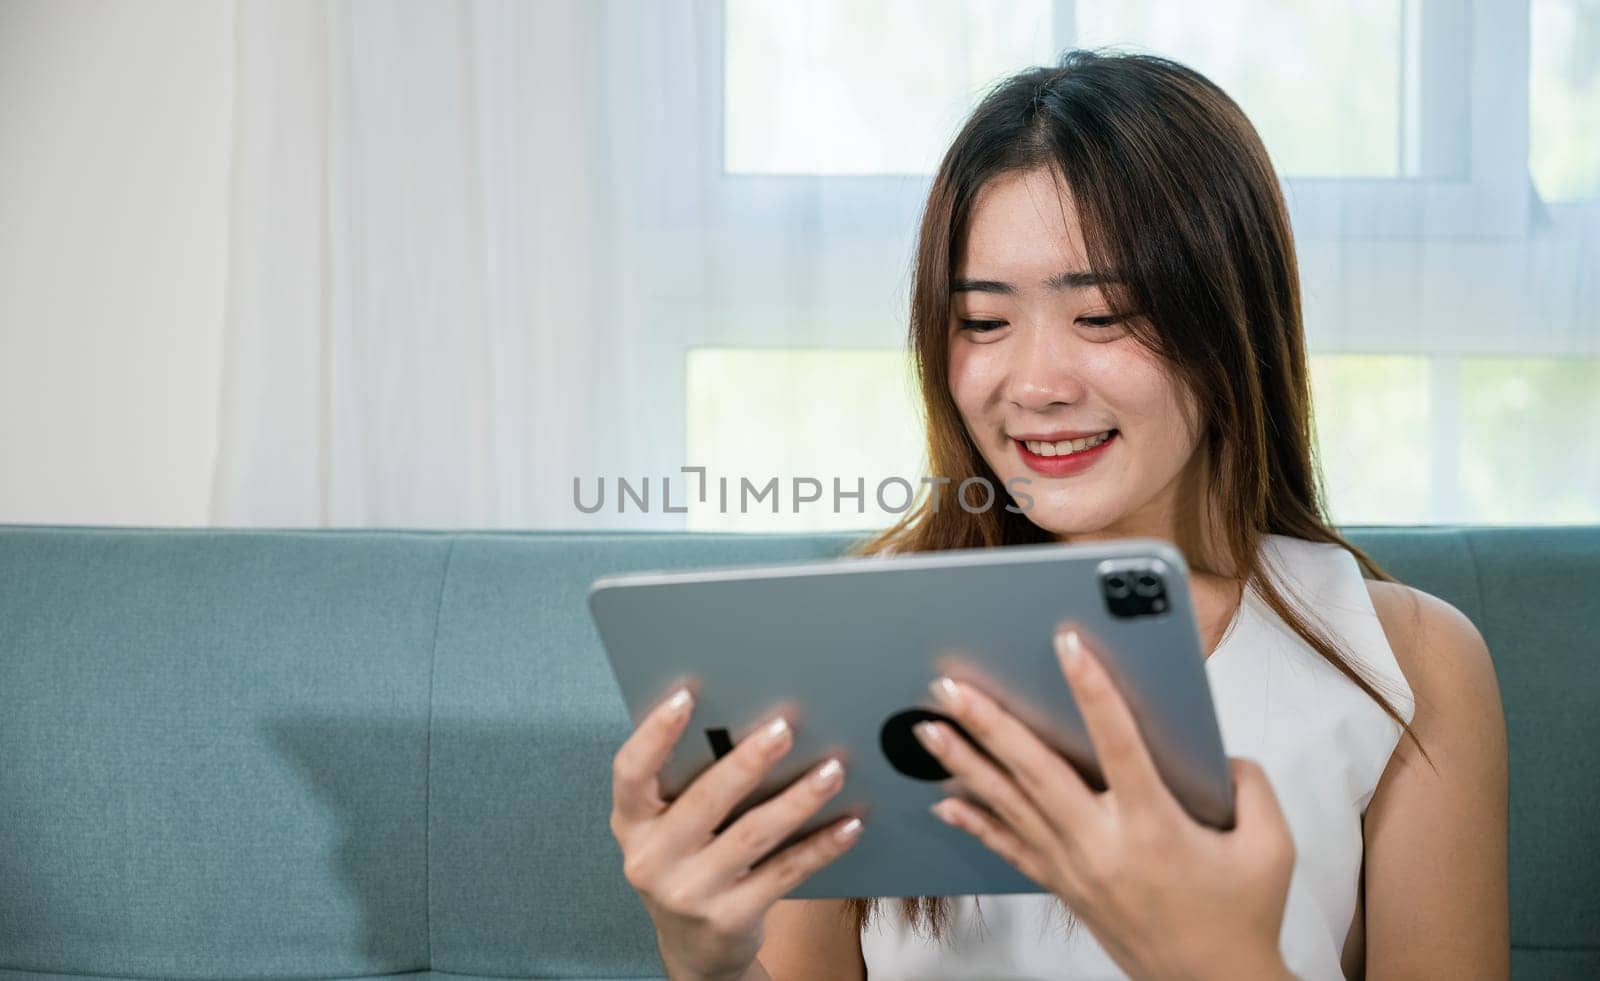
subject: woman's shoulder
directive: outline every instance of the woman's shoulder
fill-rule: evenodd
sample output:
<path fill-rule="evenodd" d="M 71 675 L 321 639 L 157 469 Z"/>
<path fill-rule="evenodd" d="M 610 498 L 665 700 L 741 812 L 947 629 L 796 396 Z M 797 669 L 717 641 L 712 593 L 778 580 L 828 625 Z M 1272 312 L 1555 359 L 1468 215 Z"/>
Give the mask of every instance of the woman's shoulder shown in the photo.
<path fill-rule="evenodd" d="M 1361 578 L 1362 583 L 1390 647 L 1407 678 L 1426 675 L 1443 667 L 1469 674 L 1493 673 L 1487 647 L 1475 624 L 1463 612 L 1445 600 L 1404 583 Z M 1318 556 L 1340 566 L 1338 573 L 1362 575 L 1354 554 L 1338 542 L 1318 542 L 1271 533 L 1263 539 L 1276 555 Z"/>
<path fill-rule="evenodd" d="M 1404 583 L 1366 580 L 1366 589 L 1400 668 L 1415 695 L 1420 714 L 1426 706 L 1429 714 L 1441 712 L 1477 717 L 1491 708 L 1498 714 L 1500 706 L 1498 686 L 1491 656 L 1482 634 L 1468 616 L 1447 601 Z M 1414 724 L 1420 727 L 1427 723 L 1421 714 Z"/>
<path fill-rule="evenodd" d="M 1426 704 L 1433 711 L 1479 713 L 1492 703 L 1498 712 L 1499 694 L 1491 657 L 1482 635 L 1471 619 L 1448 601 L 1405 583 L 1359 578 L 1389 648 L 1419 710 Z M 1329 575 L 1362 576 L 1353 552 L 1338 542 L 1315 542 L 1278 535 L 1267 536 L 1281 555 L 1286 551 L 1323 556 L 1343 570 Z M 1425 725 L 1424 719 L 1413 719 L 1413 725 Z"/>

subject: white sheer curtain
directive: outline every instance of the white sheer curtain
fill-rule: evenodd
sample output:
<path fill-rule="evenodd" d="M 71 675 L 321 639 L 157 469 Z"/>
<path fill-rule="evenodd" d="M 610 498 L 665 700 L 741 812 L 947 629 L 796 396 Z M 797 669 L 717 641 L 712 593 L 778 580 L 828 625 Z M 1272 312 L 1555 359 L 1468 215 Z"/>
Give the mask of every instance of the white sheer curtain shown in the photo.
<path fill-rule="evenodd" d="M 468 8 L 441 5 L 404 8 L 264 2 L 240 4 L 236 21 L 236 78 L 229 280 L 222 409 L 212 519 L 217 524 L 332 525 L 402 524 L 425 517 L 451 523 L 489 523 L 499 500 L 493 449 L 501 428 L 521 418 L 496 412 L 495 355 L 509 358 L 491 315 L 494 261 L 511 243 L 490 238 L 495 225 L 483 206 L 495 174 L 483 159 L 475 78 L 481 59 Z"/>
<path fill-rule="evenodd" d="M 863 263 L 817 211 L 789 221 L 810 180 L 757 202 L 711 200 L 704 175 L 714 170 L 700 116 L 709 66 L 704 18 L 720 4 L 609 2 L 245 2 L 238 9 L 231 245 L 222 414 L 211 521 L 220 525 L 588 528 L 683 521 L 661 509 L 661 479 L 684 466 L 684 351 L 695 344 L 738 337 L 746 317 L 763 319 L 763 342 L 814 343 L 815 310 L 899 288 L 910 242 Z M 651 476 L 651 514 L 583 513 L 574 506 L 574 477 L 591 493 L 602 476 L 611 502 L 618 476 Z M 753 217 L 767 222 L 756 251 L 718 231 Z M 880 347 L 899 343 L 900 326 L 888 299 L 881 299 Z M 909 231 L 915 195 L 898 202 Z"/>
<path fill-rule="evenodd" d="M 660 481 L 696 464 L 755 469 L 778 454 L 844 475 L 852 453 L 896 457 L 914 430 L 904 419 L 890 426 L 847 391 L 816 390 L 783 352 L 884 351 L 889 374 L 902 342 L 912 235 L 928 176 L 891 167 L 830 174 L 816 164 L 727 166 L 741 78 L 775 75 L 826 49 L 828 36 L 912 65 L 906 79 L 878 65 L 871 84 L 805 88 L 774 97 L 763 123 L 787 133 L 814 123 L 796 109 L 819 99 L 860 99 L 863 116 L 831 116 L 858 134 L 893 134 L 894 99 L 916 98 L 950 72 L 985 74 L 971 50 L 1009 29 L 1036 62 L 1073 42 L 1136 41 L 1191 62 L 1237 94 L 1283 165 L 1297 124 L 1339 147 L 1369 131 L 1393 126 L 1393 173 L 1284 175 L 1300 248 L 1312 349 L 1322 356 L 1410 356 L 1419 370 L 1388 386 L 1382 419 L 1362 408 L 1381 377 L 1329 386 L 1324 431 L 1329 480 L 1359 521 L 1544 519 L 1528 503 L 1553 481 L 1600 521 L 1600 441 L 1571 440 L 1600 422 L 1600 400 L 1574 405 L 1548 434 L 1506 418 L 1521 443 L 1484 457 L 1477 471 L 1533 481 L 1499 512 L 1477 505 L 1462 461 L 1493 411 L 1463 395 L 1474 357 L 1565 359 L 1600 366 L 1600 212 L 1582 177 L 1597 130 L 1571 129 L 1579 191 L 1554 204 L 1534 191 L 1529 178 L 1529 5 L 1473 0 L 1365 0 L 1360 9 L 1393 30 L 1395 57 L 1376 59 L 1369 35 L 1329 54 L 1329 71 L 1375 77 L 1395 117 L 1378 125 L 1313 77 L 1290 105 L 1260 101 L 1277 68 L 1309 57 L 1295 48 L 1323 15 L 1307 5 L 1268 5 L 1278 20 L 1201 17 L 1173 3 L 788 4 L 717 0 L 239 0 L 223 394 L 211 519 L 215 525 L 547 528 L 682 527 L 686 518 L 663 510 Z M 779 362 L 726 361 L 750 386 L 696 390 L 686 365 L 693 351 L 765 350 Z M 729 51 L 730 8 L 751 13 L 774 47 Z M 617 512 L 614 480 L 650 481 L 651 510 Z M 574 506 L 573 481 L 607 479 L 607 506 L 593 515 Z M 843 401 L 845 429 L 822 411 Z"/>
<path fill-rule="evenodd" d="M 683 321 L 660 311 L 652 286 L 664 273 L 644 213 L 661 206 L 660 141 L 677 138 L 659 103 L 662 79 L 694 80 L 693 48 L 673 36 L 694 30 L 654 5 L 571 3 L 241 3 L 238 10 L 231 233 L 222 416 L 212 520 L 224 525 L 555 526 L 587 518 L 572 507 L 571 478 L 674 457 L 682 436 L 661 403 L 674 398 Z M 615 56 L 618 32 L 637 50 L 637 61 Z"/>

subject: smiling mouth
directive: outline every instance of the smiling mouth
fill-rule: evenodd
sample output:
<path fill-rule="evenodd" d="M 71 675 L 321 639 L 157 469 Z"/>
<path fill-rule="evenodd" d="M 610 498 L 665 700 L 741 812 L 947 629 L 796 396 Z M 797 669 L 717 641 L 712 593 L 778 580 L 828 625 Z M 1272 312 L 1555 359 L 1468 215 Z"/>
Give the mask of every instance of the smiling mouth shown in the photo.
<path fill-rule="evenodd" d="M 1025 447 L 1030 453 L 1046 458 L 1071 455 L 1093 449 L 1105 442 L 1118 432 L 1115 428 L 1083 439 L 1052 442 L 1031 440 L 1012 440 Z"/>

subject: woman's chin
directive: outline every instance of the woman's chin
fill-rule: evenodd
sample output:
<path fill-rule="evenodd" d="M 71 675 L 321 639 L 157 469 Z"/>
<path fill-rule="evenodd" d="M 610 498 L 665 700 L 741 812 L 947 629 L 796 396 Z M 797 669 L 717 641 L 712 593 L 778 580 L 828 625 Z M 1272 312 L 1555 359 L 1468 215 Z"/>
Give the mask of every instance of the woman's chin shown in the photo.
<path fill-rule="evenodd" d="M 1050 508 L 1040 505 L 1029 511 L 1027 516 L 1032 523 L 1058 539 L 1067 540 L 1080 536 L 1102 534 L 1110 523 L 1097 515 L 1086 515 L 1074 509 L 1060 509 Z"/>

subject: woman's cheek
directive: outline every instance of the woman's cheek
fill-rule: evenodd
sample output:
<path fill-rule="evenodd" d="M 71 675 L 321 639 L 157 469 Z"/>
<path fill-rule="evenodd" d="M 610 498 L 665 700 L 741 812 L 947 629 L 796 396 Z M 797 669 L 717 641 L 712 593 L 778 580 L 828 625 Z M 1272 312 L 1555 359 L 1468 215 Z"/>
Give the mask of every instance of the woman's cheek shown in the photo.
<path fill-rule="evenodd" d="M 950 361 L 950 384 L 954 401 L 970 422 L 977 420 L 973 417 L 988 404 L 1002 377 L 999 368 L 999 360 L 993 353 L 984 351 L 985 345 L 963 342 L 958 339 L 953 342 Z"/>

